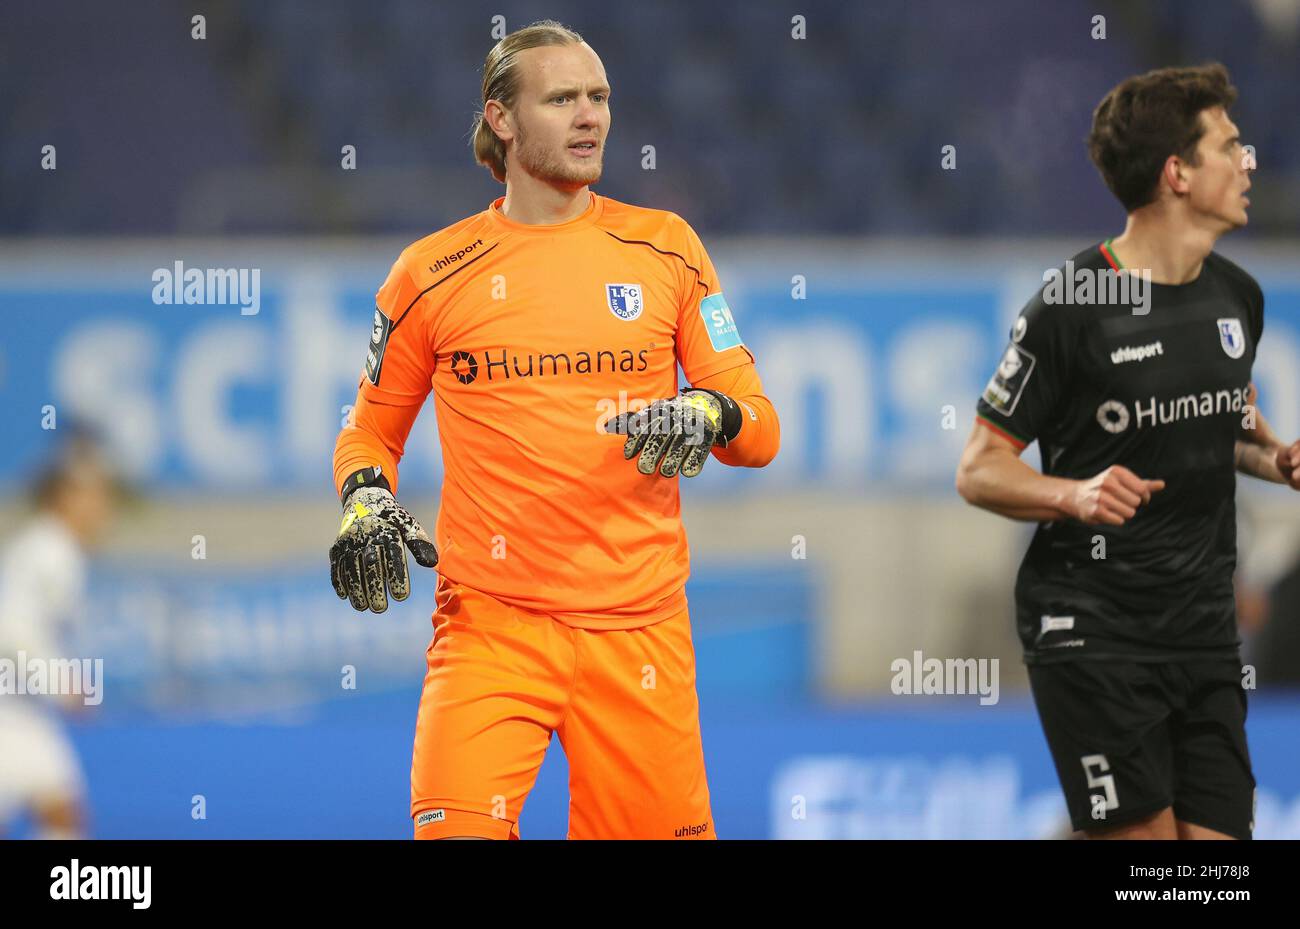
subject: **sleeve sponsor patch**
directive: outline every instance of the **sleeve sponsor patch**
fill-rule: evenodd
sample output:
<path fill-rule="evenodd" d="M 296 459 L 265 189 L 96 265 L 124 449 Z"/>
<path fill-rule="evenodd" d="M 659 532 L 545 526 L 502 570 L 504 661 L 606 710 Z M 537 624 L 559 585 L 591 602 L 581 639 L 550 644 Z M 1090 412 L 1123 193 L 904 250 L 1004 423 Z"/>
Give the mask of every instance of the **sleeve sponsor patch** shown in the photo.
<path fill-rule="evenodd" d="M 376 307 L 372 330 L 371 339 L 368 349 L 365 368 L 367 376 L 371 383 L 377 386 L 379 380 L 384 354 L 392 324 L 390 319 L 380 310 Z"/>
<path fill-rule="evenodd" d="M 738 332 L 733 316 L 722 293 L 717 293 L 703 298 L 700 303 L 700 313 L 714 351 L 720 352 L 743 344 Z"/>
<path fill-rule="evenodd" d="M 984 390 L 983 397 L 986 403 L 995 410 L 1007 417 L 1012 415 L 1023 393 L 1025 386 L 1035 367 L 1036 357 L 1015 342 L 1009 344 L 1000 361 L 997 369 Z"/>

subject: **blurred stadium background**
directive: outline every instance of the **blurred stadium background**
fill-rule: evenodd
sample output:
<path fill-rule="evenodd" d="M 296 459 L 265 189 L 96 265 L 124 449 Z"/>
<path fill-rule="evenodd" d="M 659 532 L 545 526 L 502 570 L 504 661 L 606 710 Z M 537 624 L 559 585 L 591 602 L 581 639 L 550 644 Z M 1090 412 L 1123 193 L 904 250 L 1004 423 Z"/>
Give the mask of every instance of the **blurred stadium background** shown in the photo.
<path fill-rule="evenodd" d="M 1011 320 L 1051 266 L 1123 226 L 1123 216 L 1088 163 L 1082 142 L 1094 103 L 1124 75 L 1168 64 L 1223 60 L 1242 94 L 1233 116 L 1259 157 L 1250 227 L 1222 243 L 1265 287 L 1268 324 L 1257 368 L 1262 409 L 1286 440 L 1300 435 L 1300 81 L 1300 2 L 954 2 L 627 4 L 556 2 L 56 2 L 7 4 L 0 20 L 0 300 L 9 333 L 0 346 L 5 432 L 0 530 L 7 538 L 26 518 L 26 489 L 74 420 L 95 427 L 132 490 L 95 565 L 71 654 L 105 658 L 105 702 L 68 723 L 88 777 L 92 834 L 102 837 L 405 837 L 411 738 L 429 631 L 433 575 L 418 576 L 413 597 L 381 617 L 355 615 L 329 588 L 325 557 L 339 518 L 329 465 L 334 438 L 354 394 L 378 284 L 403 245 L 483 207 L 503 191 L 472 160 L 466 140 L 495 15 L 510 29 L 547 17 L 580 30 L 606 63 L 615 117 L 600 194 L 682 213 L 708 245 L 783 425 L 783 449 L 772 467 L 751 474 L 714 465 L 682 491 L 695 568 L 690 585 L 705 744 L 718 833 L 724 837 L 1028 837 L 1061 834 L 1065 809 L 1027 690 L 1012 621 L 1012 577 L 1031 530 L 968 508 L 951 487 L 958 454 Z M 1260 668 L 1248 729 L 1259 784 L 1257 836 L 1300 838 L 1300 691 L 1300 507 L 1293 493 L 1240 482 L 1241 610 L 1247 660 Z M 893 695 L 890 663 L 919 651 L 926 657 L 1000 658 L 1000 699 Z M 174 266 L 258 269 L 260 307 L 155 305 L 152 272 Z M 403 467 L 403 501 L 431 523 L 441 474 L 432 414 L 417 423 Z M 568 812 L 565 762 L 555 743 L 520 822 L 524 837 L 562 837 Z M 791 38 L 793 15 L 806 17 L 806 39 Z M 945 145 L 955 146 L 956 170 L 940 168 Z M 356 689 L 340 686 L 343 666 L 356 668 Z M 206 39 L 191 38 L 195 14 L 205 16 Z M 355 146 L 356 170 L 340 167 L 346 145 Z M 193 797 L 206 799 L 206 819 L 191 818 Z"/>

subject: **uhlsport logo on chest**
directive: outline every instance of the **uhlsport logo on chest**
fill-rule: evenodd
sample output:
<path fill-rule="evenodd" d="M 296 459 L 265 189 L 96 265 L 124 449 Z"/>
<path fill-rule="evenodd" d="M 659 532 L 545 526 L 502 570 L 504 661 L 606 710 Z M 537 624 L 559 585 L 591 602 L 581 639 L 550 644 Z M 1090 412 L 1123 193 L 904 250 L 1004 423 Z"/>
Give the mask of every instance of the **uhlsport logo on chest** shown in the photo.
<path fill-rule="evenodd" d="M 610 310 L 616 317 L 625 321 L 632 321 L 641 316 L 644 306 L 641 285 L 628 283 L 606 283 L 605 288 L 606 301 Z"/>

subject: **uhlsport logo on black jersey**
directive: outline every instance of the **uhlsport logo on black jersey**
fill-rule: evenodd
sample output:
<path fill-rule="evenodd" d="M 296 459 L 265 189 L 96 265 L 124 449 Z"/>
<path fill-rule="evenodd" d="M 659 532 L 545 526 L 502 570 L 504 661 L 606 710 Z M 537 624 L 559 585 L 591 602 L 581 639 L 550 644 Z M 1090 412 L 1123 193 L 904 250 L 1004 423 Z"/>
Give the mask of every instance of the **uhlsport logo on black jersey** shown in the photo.
<path fill-rule="evenodd" d="M 1110 358 L 1113 364 L 1121 364 L 1131 362 L 1140 362 L 1164 353 L 1162 341 L 1158 340 L 1154 342 L 1143 345 L 1119 347 L 1110 353 Z"/>
<path fill-rule="evenodd" d="M 1239 414 L 1247 404 L 1248 393 L 1244 387 L 1187 394 L 1165 400 L 1152 396 L 1146 401 L 1134 401 L 1131 413 L 1128 405 L 1118 400 L 1107 400 L 1098 407 L 1096 417 L 1100 426 L 1108 432 L 1119 434 L 1128 429 L 1131 422 L 1138 429 L 1226 413 Z"/>
<path fill-rule="evenodd" d="M 481 379 L 489 382 L 519 378 L 642 372 L 648 368 L 648 347 L 635 351 L 627 348 L 569 352 L 522 353 L 503 348 L 486 350 L 479 353 L 458 350 L 452 353 L 449 366 L 452 373 L 460 383 L 468 385 Z"/>

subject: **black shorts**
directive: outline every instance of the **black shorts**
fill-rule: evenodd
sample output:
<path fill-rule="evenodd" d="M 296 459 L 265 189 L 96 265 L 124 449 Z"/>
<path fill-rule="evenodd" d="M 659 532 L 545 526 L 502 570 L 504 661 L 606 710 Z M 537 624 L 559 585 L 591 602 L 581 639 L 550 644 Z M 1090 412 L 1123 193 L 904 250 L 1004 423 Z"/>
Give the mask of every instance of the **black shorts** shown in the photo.
<path fill-rule="evenodd" d="M 1075 830 L 1085 831 L 1120 826 L 1172 806 L 1176 819 L 1248 840 L 1253 832 L 1255 782 L 1250 763 L 1245 732 L 1247 705 L 1239 659 L 1221 659 L 1158 663 L 1082 660 L 1028 666 L 1033 695 Z"/>

